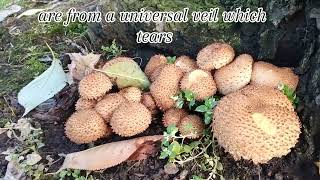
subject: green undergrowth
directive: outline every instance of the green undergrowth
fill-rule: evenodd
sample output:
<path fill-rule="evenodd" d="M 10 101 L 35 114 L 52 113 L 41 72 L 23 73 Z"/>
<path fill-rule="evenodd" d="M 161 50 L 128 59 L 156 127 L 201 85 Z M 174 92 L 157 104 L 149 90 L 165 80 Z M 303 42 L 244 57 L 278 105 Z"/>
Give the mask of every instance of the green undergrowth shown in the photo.
<path fill-rule="evenodd" d="M 0 31 L 0 38 L 2 43 L 0 46 L 0 82 L 2 86 L 0 86 L 0 96 L 19 90 L 37 76 L 46 70 L 50 64 L 50 52 L 46 44 L 47 42 L 56 53 L 56 57 L 63 53 L 68 51 L 71 47 L 69 46 L 68 41 L 76 41 L 80 39 L 85 39 L 85 34 L 87 30 L 87 25 L 83 23 L 75 22 L 66 27 L 63 26 L 62 23 L 47 23 L 43 24 L 39 23 L 33 18 L 25 18 L 24 26 L 30 27 L 26 31 L 15 34 L 10 34 L 6 28 L 2 27 Z"/>

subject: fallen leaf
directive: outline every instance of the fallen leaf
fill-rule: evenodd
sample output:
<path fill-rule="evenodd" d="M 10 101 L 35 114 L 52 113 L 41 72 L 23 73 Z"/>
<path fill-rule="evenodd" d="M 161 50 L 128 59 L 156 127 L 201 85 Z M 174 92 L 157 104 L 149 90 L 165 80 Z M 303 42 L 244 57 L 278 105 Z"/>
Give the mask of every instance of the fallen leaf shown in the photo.
<path fill-rule="evenodd" d="M 0 11 L 0 22 L 1 22 L 6 18 L 9 16 L 18 12 L 22 9 L 21 6 L 17 5 L 12 5 Z"/>
<path fill-rule="evenodd" d="M 20 18 L 24 16 L 31 16 L 43 11 L 47 9 L 30 9 L 28 10 L 27 10 L 22 13 L 18 16 L 16 17 L 19 18 Z"/>
<path fill-rule="evenodd" d="M 4 180 L 26 180 L 27 178 L 24 172 L 19 166 L 16 162 L 10 161 L 7 166 L 7 167 L 6 173 L 3 179 Z"/>
<path fill-rule="evenodd" d="M 70 76 L 75 79 L 80 80 L 86 75 L 93 71 L 95 65 L 96 65 L 100 58 L 101 54 L 95 54 L 91 53 L 87 55 L 83 55 L 80 53 L 67 53 L 72 61 L 71 64 L 68 64 L 68 68 L 70 73 Z"/>
<path fill-rule="evenodd" d="M 63 70 L 60 60 L 56 59 L 55 58 L 52 62 L 51 66 L 44 72 L 39 76 L 37 77 L 27 85 L 21 89 L 19 93 L 18 94 L 18 101 L 25 109 L 25 111 L 23 115 L 24 116 L 40 104 L 44 102 L 55 95 L 57 93 L 65 86 L 67 82 L 67 78 L 66 75 Z"/>
<path fill-rule="evenodd" d="M 26 156 L 26 164 L 29 165 L 34 165 L 39 162 L 42 158 L 39 154 L 34 152 L 35 153 L 29 154 Z"/>
<path fill-rule="evenodd" d="M 152 151 L 150 148 L 152 144 L 162 139 L 163 135 L 155 135 L 153 136 L 148 136 L 127 140 L 115 142 L 110 143 L 94 147 L 83 151 L 71 153 L 66 155 L 64 162 L 62 166 L 59 171 L 70 168 L 70 169 L 93 170 L 97 170 L 109 168 L 128 160 L 138 160 L 131 156 L 142 158 L 138 154 L 140 153 L 141 149 L 145 149 L 144 146 L 148 146 L 147 150 L 148 149 Z M 147 155 L 142 157 L 147 158 Z"/>
<path fill-rule="evenodd" d="M 118 57 L 106 63 L 103 68 L 103 72 L 112 79 L 116 83 L 119 88 L 123 88 L 133 86 L 138 87 L 142 89 L 148 89 L 150 85 L 150 83 L 147 77 L 136 62 L 130 58 L 124 57 Z"/>

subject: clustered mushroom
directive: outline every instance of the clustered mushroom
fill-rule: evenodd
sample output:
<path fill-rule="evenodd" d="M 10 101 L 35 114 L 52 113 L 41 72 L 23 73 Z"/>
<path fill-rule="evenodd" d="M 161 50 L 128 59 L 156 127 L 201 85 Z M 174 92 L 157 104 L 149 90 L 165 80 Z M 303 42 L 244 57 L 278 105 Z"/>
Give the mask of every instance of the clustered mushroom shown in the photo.
<path fill-rule="evenodd" d="M 220 94 L 225 95 L 218 103 L 214 110 L 212 127 L 213 133 L 219 144 L 237 160 L 242 158 L 247 160 L 251 160 L 255 163 L 265 163 L 275 157 L 280 157 L 289 153 L 291 148 L 297 143 L 300 132 L 300 122 L 292 104 L 284 94 L 276 88 L 281 84 L 286 84 L 293 89 L 297 88 L 298 76 L 293 73 L 292 69 L 285 67 L 278 67 L 269 63 L 260 61 L 254 62 L 253 57 L 247 54 L 242 54 L 236 57 L 235 50 L 227 43 L 212 43 L 200 50 L 195 60 L 185 55 L 178 57 L 174 63 L 168 61 L 164 55 L 158 54 L 151 57 L 144 71 L 152 83 L 149 92 L 144 92 L 136 87 L 129 87 L 110 93 L 114 80 L 104 74 L 96 72 L 88 75 L 80 81 L 79 86 L 80 97 L 76 105 L 76 112 L 66 121 L 66 136 L 75 143 L 88 143 L 104 137 L 112 131 L 117 134 L 124 137 L 133 136 L 146 130 L 150 124 L 153 115 L 157 114 L 159 110 L 163 112 L 162 124 L 166 127 L 173 125 L 177 126 L 181 135 L 188 138 L 193 139 L 201 137 L 205 128 L 203 120 L 197 115 L 191 113 L 184 109 L 175 108 L 175 101 L 173 97 L 186 90 L 193 92 L 197 101 L 203 101 L 219 92 Z M 127 57 L 118 57 L 107 62 L 103 67 L 107 67 L 117 62 L 132 60 Z"/>

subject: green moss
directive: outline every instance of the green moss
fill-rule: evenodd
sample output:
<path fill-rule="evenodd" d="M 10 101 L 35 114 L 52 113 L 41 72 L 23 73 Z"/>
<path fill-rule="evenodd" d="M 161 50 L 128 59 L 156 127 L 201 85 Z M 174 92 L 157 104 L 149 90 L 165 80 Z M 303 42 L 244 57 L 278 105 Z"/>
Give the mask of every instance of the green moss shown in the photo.
<path fill-rule="evenodd" d="M 186 7 L 189 7 L 189 21 L 186 23 L 166 23 L 165 31 L 173 31 L 178 30 L 186 35 L 191 36 L 196 36 L 198 40 L 201 44 L 206 44 L 213 41 L 221 41 L 229 43 L 237 47 L 240 43 L 240 37 L 239 32 L 235 31 L 235 23 L 226 23 L 222 22 L 221 14 L 226 8 L 221 4 L 219 0 L 214 0 L 210 1 L 204 0 L 188 0 L 184 1 L 180 0 L 144 0 L 140 1 L 136 0 L 124 0 L 125 4 L 129 10 L 139 10 L 140 8 L 144 8 L 149 10 L 168 11 L 176 11 L 181 10 Z M 191 17 L 191 12 L 196 11 L 209 11 L 211 7 L 212 8 L 219 8 L 219 22 L 215 23 L 211 22 L 201 23 L 192 22 Z M 199 33 L 201 33 L 200 39 L 199 37 Z"/>

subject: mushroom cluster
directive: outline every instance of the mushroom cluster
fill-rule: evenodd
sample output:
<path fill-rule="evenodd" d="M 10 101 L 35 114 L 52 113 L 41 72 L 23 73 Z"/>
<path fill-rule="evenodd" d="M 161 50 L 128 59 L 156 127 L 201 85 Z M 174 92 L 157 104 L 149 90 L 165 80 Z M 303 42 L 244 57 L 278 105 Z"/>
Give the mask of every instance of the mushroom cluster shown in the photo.
<path fill-rule="evenodd" d="M 155 103 L 152 96 L 145 94 L 138 87 L 127 87 L 114 92 L 112 90 L 114 79 L 111 79 L 103 73 L 99 72 L 94 72 L 84 77 L 79 83 L 79 88 L 78 88 L 80 96 L 75 106 L 76 112 L 70 116 L 65 125 L 65 134 L 70 140 L 78 144 L 89 143 L 98 140 L 99 138 L 106 137 L 113 132 L 124 137 L 136 135 L 146 130 L 151 122 L 151 112 L 156 111 Z M 132 59 L 124 57 L 115 58 L 107 62 L 104 66 L 109 66 L 113 63 L 126 61 Z"/>
<path fill-rule="evenodd" d="M 284 67 L 278 67 L 269 63 L 260 61 L 254 62 L 253 57 L 248 54 L 241 54 L 236 57 L 234 49 L 229 45 L 225 43 L 213 43 L 200 50 L 195 60 L 187 56 L 179 56 L 173 65 L 166 61 L 163 55 L 152 56 L 144 71 L 152 82 L 149 95 L 153 97 L 155 104 L 149 106 L 156 110 L 155 106 L 164 112 L 162 120 L 164 126 L 174 125 L 178 127 L 180 134 L 189 138 L 199 138 L 204 130 L 205 126 L 199 116 L 190 113 L 184 109 L 176 109 L 175 102 L 172 97 L 176 96 L 182 91 L 190 91 L 194 94 L 197 101 L 202 101 L 216 94 L 225 95 L 218 104 L 213 113 L 213 120 L 212 127 L 214 136 L 220 145 L 236 159 L 244 159 L 251 160 L 255 163 L 265 163 L 275 157 L 280 157 L 289 153 L 291 148 L 295 146 L 300 133 L 300 123 L 298 118 L 291 103 L 285 95 L 277 89 L 280 84 L 285 84 L 294 90 L 297 86 L 298 82 L 298 77 L 290 68 Z"/>
<path fill-rule="evenodd" d="M 202 102 L 216 94 L 224 95 L 213 111 L 212 131 L 219 144 L 237 160 L 242 158 L 247 160 L 251 160 L 255 163 L 265 163 L 275 157 L 280 157 L 289 153 L 291 148 L 297 143 L 300 132 L 300 122 L 292 104 L 284 94 L 276 88 L 281 84 L 286 84 L 294 90 L 297 86 L 299 77 L 288 67 L 278 67 L 269 63 L 260 61 L 254 62 L 253 57 L 247 54 L 241 54 L 237 56 L 234 50 L 228 43 L 213 43 L 200 50 L 195 60 L 185 55 L 179 57 L 173 62 L 160 54 L 155 55 L 150 58 L 144 70 L 151 83 L 148 91 L 144 92 L 136 87 L 128 87 L 115 91 L 111 90 L 115 80 L 100 72 L 95 72 L 84 77 L 79 84 L 79 91 L 80 97 L 76 105 L 76 112 L 66 121 L 66 136 L 75 143 L 90 143 L 113 132 L 124 137 L 133 136 L 146 130 L 150 124 L 153 116 L 161 112 L 163 113 L 162 122 L 165 127 L 175 124 L 182 136 L 192 139 L 201 137 L 205 129 L 205 125 L 201 117 L 187 109 L 180 109 L 176 107 L 176 103 L 174 99 L 179 93 L 189 91 L 193 93 L 197 101 Z M 115 63 L 133 60 L 127 57 L 118 57 L 107 62 L 104 67 L 108 67 Z"/>

